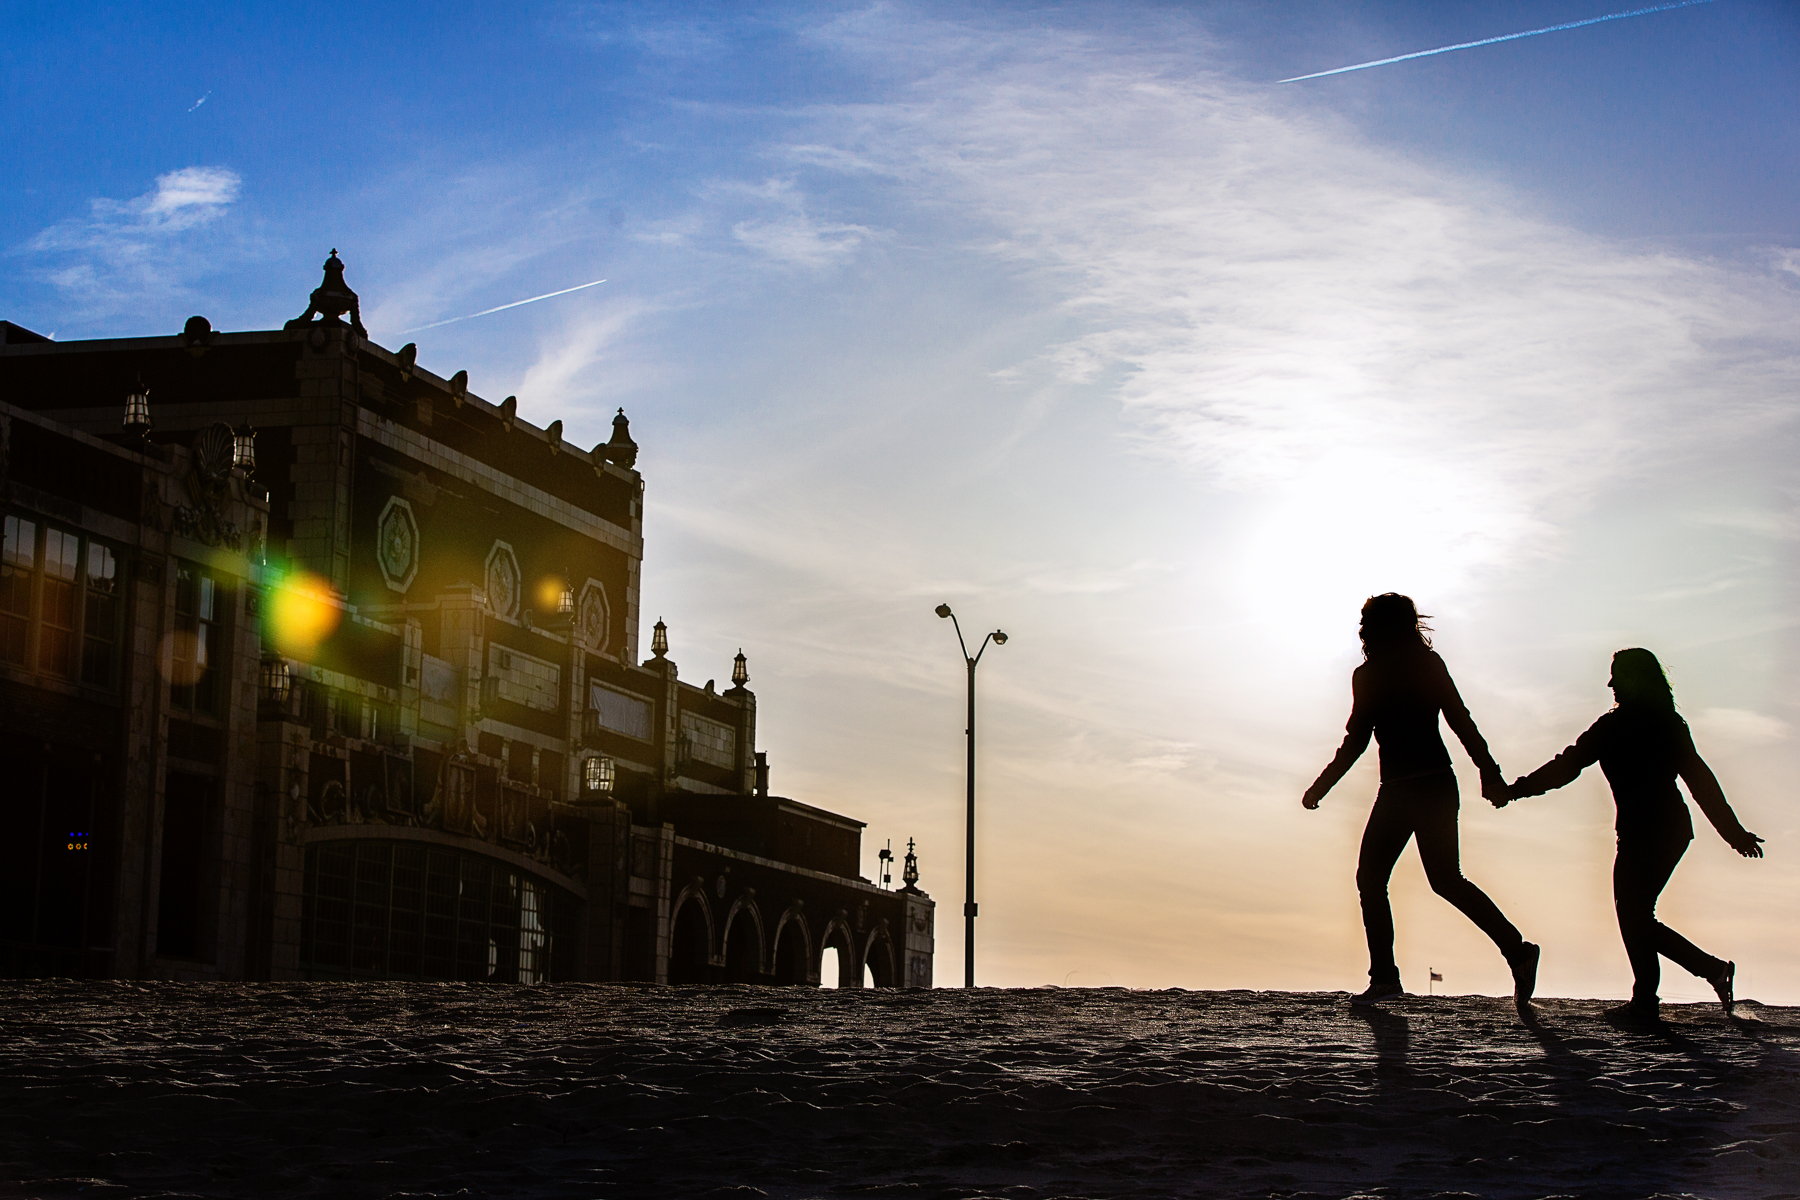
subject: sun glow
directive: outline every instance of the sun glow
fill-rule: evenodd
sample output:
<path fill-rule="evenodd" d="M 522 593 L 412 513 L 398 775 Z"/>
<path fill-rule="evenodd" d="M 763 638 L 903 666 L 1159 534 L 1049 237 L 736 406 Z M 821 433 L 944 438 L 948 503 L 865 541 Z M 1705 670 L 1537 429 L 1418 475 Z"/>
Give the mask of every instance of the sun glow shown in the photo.
<path fill-rule="evenodd" d="M 1428 611 L 1466 593 L 1479 576 L 1510 561 L 1534 532 L 1534 523 L 1506 488 L 1476 474 L 1402 456 L 1383 461 L 1346 453 L 1321 459 L 1301 478 L 1286 482 L 1279 497 L 1250 528 L 1238 572 L 1240 603 L 1282 633 L 1281 643 L 1310 656 L 1344 645 L 1362 601 L 1371 595 L 1396 590 L 1415 596 Z"/>

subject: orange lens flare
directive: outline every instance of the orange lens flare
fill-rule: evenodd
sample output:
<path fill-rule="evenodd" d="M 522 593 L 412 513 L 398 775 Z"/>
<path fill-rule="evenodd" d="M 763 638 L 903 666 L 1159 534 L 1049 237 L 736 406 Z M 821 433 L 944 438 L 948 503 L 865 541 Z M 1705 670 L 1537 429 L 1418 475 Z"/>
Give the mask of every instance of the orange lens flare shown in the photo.
<path fill-rule="evenodd" d="M 546 576 L 538 582 L 534 590 L 536 606 L 542 612 L 552 613 L 557 612 L 565 586 L 563 579 L 553 576 Z"/>
<path fill-rule="evenodd" d="M 321 643 L 333 632 L 341 619 L 342 609 L 329 582 L 319 576 L 304 572 L 295 572 L 280 580 L 271 589 L 265 609 L 265 637 L 283 657 L 307 662 L 315 656 Z"/>

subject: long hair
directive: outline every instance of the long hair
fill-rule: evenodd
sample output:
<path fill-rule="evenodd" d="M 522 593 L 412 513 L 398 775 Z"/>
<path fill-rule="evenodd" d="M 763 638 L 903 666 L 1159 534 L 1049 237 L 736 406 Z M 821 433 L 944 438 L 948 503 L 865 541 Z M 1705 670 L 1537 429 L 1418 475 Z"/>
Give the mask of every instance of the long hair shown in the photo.
<path fill-rule="evenodd" d="M 1660 663 L 1653 653 L 1643 648 L 1628 648 L 1616 652 L 1612 659 L 1610 684 L 1615 690 L 1620 707 L 1674 714 L 1676 710 L 1671 687 Z"/>
<path fill-rule="evenodd" d="M 1365 658 L 1400 650 L 1430 650 L 1432 643 L 1427 634 L 1431 628 L 1424 623 L 1429 617 L 1419 613 L 1413 600 L 1405 595 L 1391 592 L 1370 597 L 1362 607 L 1359 631 Z"/>

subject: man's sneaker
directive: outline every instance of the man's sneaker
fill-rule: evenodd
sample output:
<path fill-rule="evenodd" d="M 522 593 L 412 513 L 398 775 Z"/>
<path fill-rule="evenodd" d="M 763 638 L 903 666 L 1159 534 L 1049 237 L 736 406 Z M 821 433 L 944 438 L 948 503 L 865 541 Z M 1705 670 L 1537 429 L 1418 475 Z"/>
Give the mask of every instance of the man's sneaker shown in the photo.
<path fill-rule="evenodd" d="M 1728 961 L 1721 972 L 1710 981 L 1716 992 L 1727 1016 L 1733 1015 L 1735 1003 L 1734 994 L 1735 962 Z"/>
<path fill-rule="evenodd" d="M 1351 1004 L 1356 1005 L 1372 1005 L 1381 1001 L 1405 995 L 1400 982 L 1391 983 L 1373 983 L 1363 992 L 1351 997 Z"/>
<path fill-rule="evenodd" d="M 1528 1004 L 1534 995 L 1538 965 L 1542 948 L 1537 944 L 1524 941 L 1509 959 L 1515 983 L 1515 1001 L 1521 1005 Z"/>
<path fill-rule="evenodd" d="M 1658 1004 L 1640 1002 L 1636 1000 L 1607 1009 L 1603 1015 L 1612 1023 L 1641 1026 L 1661 1025 L 1660 1009 Z"/>

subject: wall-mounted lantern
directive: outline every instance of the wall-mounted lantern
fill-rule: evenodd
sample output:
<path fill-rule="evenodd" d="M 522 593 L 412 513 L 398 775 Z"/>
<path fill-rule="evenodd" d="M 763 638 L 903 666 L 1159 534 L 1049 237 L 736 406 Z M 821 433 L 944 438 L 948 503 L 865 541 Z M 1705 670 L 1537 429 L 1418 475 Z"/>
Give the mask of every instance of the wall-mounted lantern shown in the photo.
<path fill-rule="evenodd" d="M 282 706 L 286 704 L 292 691 L 292 673 L 288 663 L 282 657 L 272 656 L 262 660 L 260 672 L 260 683 L 263 697 L 273 705 Z"/>
<path fill-rule="evenodd" d="M 122 425 L 125 430 L 140 437 L 146 436 L 151 426 L 148 389 L 144 387 L 140 377 L 135 391 L 127 395 Z"/>
<path fill-rule="evenodd" d="M 247 475 L 253 473 L 255 468 L 255 431 L 247 421 L 241 428 L 233 431 L 233 467 Z"/>
<path fill-rule="evenodd" d="M 615 766 L 612 759 L 602 756 L 595 756 L 585 760 L 583 766 L 583 788 L 586 793 L 603 795 L 612 793 L 615 781 Z"/>

